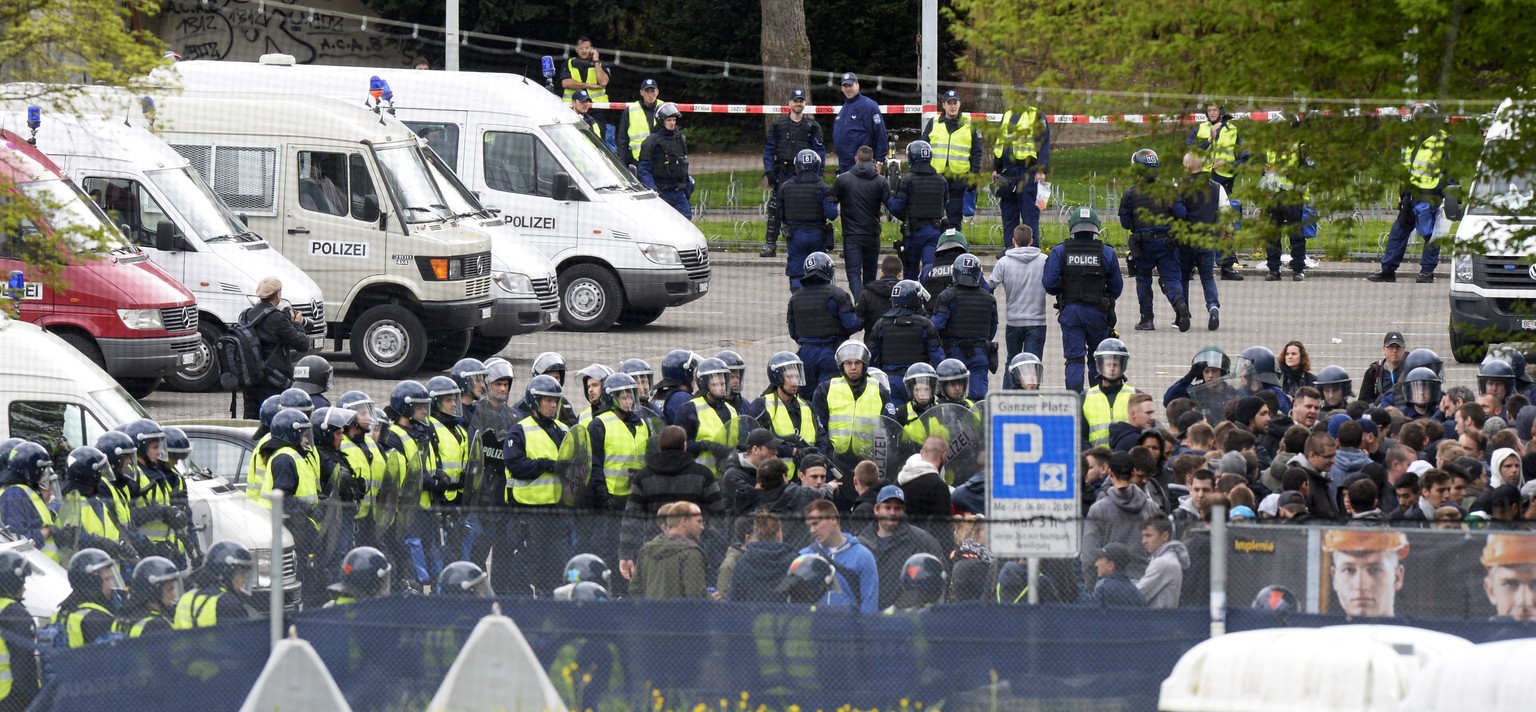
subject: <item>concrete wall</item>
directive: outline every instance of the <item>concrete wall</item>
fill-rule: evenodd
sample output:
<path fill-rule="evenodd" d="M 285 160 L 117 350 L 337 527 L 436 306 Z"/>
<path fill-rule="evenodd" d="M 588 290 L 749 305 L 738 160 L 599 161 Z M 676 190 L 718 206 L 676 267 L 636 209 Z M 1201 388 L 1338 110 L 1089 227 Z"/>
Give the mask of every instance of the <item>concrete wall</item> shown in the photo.
<path fill-rule="evenodd" d="M 409 46 L 410 42 L 380 36 L 375 32 L 381 28 L 371 25 L 365 33 L 357 20 L 323 12 L 314 13 L 293 7 L 293 0 L 212 0 L 206 4 L 199 0 L 167 0 L 160 15 L 145 24 L 185 60 L 206 59 L 253 61 L 267 53 L 290 53 L 301 63 L 368 66 L 407 66 L 417 51 Z M 373 14 L 360 0 L 309 0 L 308 5 L 355 14 Z"/>

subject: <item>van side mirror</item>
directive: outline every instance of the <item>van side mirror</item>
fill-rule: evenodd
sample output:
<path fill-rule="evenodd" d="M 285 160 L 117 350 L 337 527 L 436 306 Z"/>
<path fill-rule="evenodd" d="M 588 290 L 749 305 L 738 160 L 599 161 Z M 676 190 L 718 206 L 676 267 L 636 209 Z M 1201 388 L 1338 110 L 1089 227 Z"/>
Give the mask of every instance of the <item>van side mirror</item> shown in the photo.
<path fill-rule="evenodd" d="M 365 195 L 362 200 L 361 214 L 357 217 L 364 221 L 372 222 L 380 219 L 380 210 L 378 200 L 375 195 Z"/>
<path fill-rule="evenodd" d="M 156 223 L 155 236 L 155 245 L 156 249 L 165 252 L 176 251 L 178 247 L 175 237 L 175 230 L 174 225 L 171 221 L 165 220 L 161 220 Z"/>
<path fill-rule="evenodd" d="M 242 212 L 237 215 L 237 217 L 243 226 L 249 228 L 249 218 L 247 214 Z"/>
<path fill-rule="evenodd" d="M 573 200 L 573 193 L 577 192 L 574 182 L 569 174 L 563 171 L 554 173 L 552 181 L 552 199 L 563 202 Z"/>

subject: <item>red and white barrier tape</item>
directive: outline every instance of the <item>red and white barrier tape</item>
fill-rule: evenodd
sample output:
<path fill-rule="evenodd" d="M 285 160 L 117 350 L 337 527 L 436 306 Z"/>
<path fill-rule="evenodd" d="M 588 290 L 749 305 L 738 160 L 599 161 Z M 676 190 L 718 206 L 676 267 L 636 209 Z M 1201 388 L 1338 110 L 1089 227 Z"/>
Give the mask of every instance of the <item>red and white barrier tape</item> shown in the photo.
<path fill-rule="evenodd" d="M 1052 124 L 1112 124 L 1197 123 L 1206 119 L 1202 113 L 1184 114 L 1114 114 L 1102 115 L 1070 114 L 1046 115 L 1045 119 Z M 683 113 L 767 115 L 788 113 L 788 108 L 782 105 L 675 103 Z M 936 114 L 939 108 L 934 105 L 891 105 L 879 105 L 880 113 L 890 115 L 923 115 Z M 1295 112 L 1269 111 L 1231 112 L 1235 118 L 1257 121 L 1289 121 Z M 1406 110 L 1395 107 L 1352 110 L 1363 116 L 1402 116 Z M 842 108 L 837 105 L 807 105 L 804 110 L 809 114 L 836 115 Z M 591 108 L 601 110 L 624 110 L 629 104 L 625 102 L 594 102 Z M 972 118 L 995 122 L 1002 121 L 1002 113 L 967 112 Z M 1338 113 L 1326 110 L 1323 114 Z"/>

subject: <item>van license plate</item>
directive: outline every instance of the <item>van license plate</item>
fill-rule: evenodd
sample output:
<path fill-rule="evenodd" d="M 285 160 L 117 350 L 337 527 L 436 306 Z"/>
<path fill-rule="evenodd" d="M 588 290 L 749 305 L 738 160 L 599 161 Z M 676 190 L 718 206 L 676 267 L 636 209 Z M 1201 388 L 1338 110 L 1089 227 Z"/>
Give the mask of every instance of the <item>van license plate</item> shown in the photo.
<path fill-rule="evenodd" d="M 489 319 L 492 317 L 493 307 L 487 306 L 480 309 L 481 318 L 485 319 Z"/>
<path fill-rule="evenodd" d="M 1536 319 L 1521 319 L 1521 329 L 1528 331 L 1536 331 Z"/>
<path fill-rule="evenodd" d="M 698 291 L 701 293 L 707 292 L 709 288 L 709 282 L 700 282 Z"/>
<path fill-rule="evenodd" d="M 318 350 L 322 349 L 325 341 L 324 337 L 313 337 L 311 340 L 311 350 Z"/>
<path fill-rule="evenodd" d="M 195 353 L 189 352 L 181 355 L 181 361 L 183 365 L 190 365 L 194 363 L 196 354 Z"/>

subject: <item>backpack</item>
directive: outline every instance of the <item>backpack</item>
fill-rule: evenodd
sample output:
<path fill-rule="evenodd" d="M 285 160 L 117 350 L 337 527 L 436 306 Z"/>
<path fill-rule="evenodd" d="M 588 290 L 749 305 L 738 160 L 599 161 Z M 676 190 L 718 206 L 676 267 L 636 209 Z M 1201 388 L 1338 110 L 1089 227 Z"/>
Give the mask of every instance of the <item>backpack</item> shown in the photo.
<path fill-rule="evenodd" d="M 233 391 L 262 385 L 281 386 L 287 382 L 278 373 L 273 373 L 261 351 L 261 341 L 255 327 L 264 318 L 276 311 L 264 313 L 253 320 L 244 315 L 231 325 L 229 331 L 218 338 L 214 347 L 214 354 L 221 372 L 220 384 L 223 389 Z"/>

